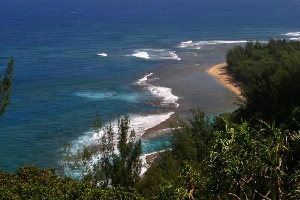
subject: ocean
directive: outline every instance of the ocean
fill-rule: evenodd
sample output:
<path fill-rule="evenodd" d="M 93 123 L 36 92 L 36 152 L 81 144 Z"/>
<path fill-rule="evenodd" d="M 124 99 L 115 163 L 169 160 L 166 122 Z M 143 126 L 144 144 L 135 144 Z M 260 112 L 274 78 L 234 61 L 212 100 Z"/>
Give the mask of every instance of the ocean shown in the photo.
<path fill-rule="evenodd" d="M 7 171 L 15 171 L 23 165 L 33 164 L 41 168 L 58 168 L 58 151 L 67 143 L 79 148 L 94 141 L 95 136 L 92 130 L 92 124 L 96 111 L 100 113 L 103 123 L 115 122 L 118 117 L 128 115 L 131 119 L 131 125 L 136 131 L 139 138 L 146 129 L 153 127 L 166 119 L 177 110 L 183 113 L 190 108 L 200 107 L 209 115 L 233 108 L 234 95 L 208 75 L 205 70 L 217 63 L 224 62 L 227 48 L 250 40 L 266 41 L 270 38 L 300 39 L 300 0 L 280 0 L 250 1 L 232 0 L 228 1 L 218 0 L 167 0 L 163 1 L 155 0 L 116 0 L 112 1 L 96 0 L 67 0 L 63 1 L 53 0 L 0 0 L 0 68 L 2 73 L 11 55 L 15 62 L 11 103 L 0 123 L 0 168 Z M 167 138 L 143 139 L 143 154 L 161 150 L 161 142 L 167 142 Z M 196 92 L 185 89 L 188 84 L 199 86 Z"/>

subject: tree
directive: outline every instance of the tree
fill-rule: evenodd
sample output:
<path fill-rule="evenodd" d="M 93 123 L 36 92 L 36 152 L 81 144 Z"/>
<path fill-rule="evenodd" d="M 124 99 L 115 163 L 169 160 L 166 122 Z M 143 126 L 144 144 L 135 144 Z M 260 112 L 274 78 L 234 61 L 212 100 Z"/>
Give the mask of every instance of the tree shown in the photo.
<path fill-rule="evenodd" d="M 112 159 L 116 157 L 115 152 L 114 135 L 113 128 L 110 122 L 108 125 L 103 128 L 103 134 L 100 140 L 101 141 L 100 148 L 101 157 L 99 161 L 95 164 L 94 164 L 91 176 L 91 181 L 92 179 L 94 183 L 99 182 L 100 179 L 101 181 L 101 186 L 104 187 L 110 186 L 108 185 L 111 184 L 111 178 L 113 165 L 112 164 Z M 95 125 L 97 120 L 98 122 L 100 118 L 96 117 L 96 119 L 94 123 Z M 99 116 L 98 114 L 95 116 Z"/>
<path fill-rule="evenodd" d="M 150 198 L 156 193 L 160 195 L 156 196 L 159 199 L 172 199 L 171 195 L 181 195 L 181 192 L 185 192 L 182 180 L 182 173 L 181 168 L 185 168 L 186 165 L 193 167 L 195 171 L 201 170 L 203 160 L 208 152 L 213 134 L 213 128 L 210 121 L 200 109 L 195 110 L 191 110 L 193 116 L 186 122 L 179 120 L 177 124 L 179 127 L 171 130 L 171 138 L 172 150 L 169 149 L 163 152 L 159 153 L 156 160 L 146 172 L 141 180 L 137 185 L 138 191 L 146 197 Z M 180 188 L 177 192 L 173 190 L 175 188 Z M 162 194 L 166 192 L 170 194 Z M 181 200 L 181 196 L 177 198 Z M 160 185 L 164 185 L 161 188 Z"/>
<path fill-rule="evenodd" d="M 69 155 L 69 149 L 65 149 L 62 163 L 65 167 L 67 161 L 67 167 L 73 170 L 79 171 L 84 181 L 88 181 L 101 186 L 102 187 L 107 187 L 124 186 L 129 187 L 134 185 L 139 179 L 142 165 L 140 157 L 141 153 L 141 140 L 136 140 L 135 131 L 130 129 L 129 125 L 130 123 L 129 117 L 118 118 L 117 131 L 115 131 L 111 123 L 102 128 L 99 113 L 97 112 L 93 124 L 95 132 L 99 134 L 99 143 L 94 145 L 86 146 L 75 155 Z M 98 160 L 93 164 L 91 159 L 95 158 Z"/>
<path fill-rule="evenodd" d="M 5 111 L 6 111 L 6 107 L 10 104 L 10 91 L 12 84 L 12 78 L 14 74 L 13 69 L 14 62 L 12 57 L 10 59 L 7 66 L 7 67 L 3 76 L 0 73 L 0 120 Z"/>
<path fill-rule="evenodd" d="M 297 112 L 300 102 L 300 41 L 291 41 L 270 39 L 268 43 L 266 44 L 248 42 L 245 46 L 237 46 L 229 50 L 226 56 L 226 60 L 228 65 L 228 71 L 233 73 L 233 75 L 243 83 L 243 95 L 246 100 L 243 107 L 237 111 L 241 114 L 237 117 L 243 118 L 248 120 L 252 118 L 259 118 L 269 122 L 275 121 L 277 124 L 288 125 L 290 129 L 296 130 L 299 126 L 298 125 L 299 118 Z M 291 123 L 291 121 L 295 121 L 295 123 Z"/>
<path fill-rule="evenodd" d="M 215 130 L 211 140 L 207 145 L 207 150 L 202 161 L 197 164 L 201 167 L 197 169 L 192 169 L 188 163 L 182 166 L 180 175 L 175 174 L 172 179 L 167 181 L 158 188 L 154 199 L 299 199 L 300 195 L 300 166 L 296 157 L 299 151 L 300 139 L 300 132 L 291 132 L 285 129 L 277 128 L 274 123 L 270 124 L 260 120 L 260 124 L 253 128 L 251 124 L 245 121 L 240 124 L 233 123 L 225 119 L 225 128 L 220 130 Z"/>
<path fill-rule="evenodd" d="M 141 140 L 135 141 L 135 134 L 134 130 L 130 131 L 130 136 L 129 133 L 129 117 L 125 117 L 118 120 L 118 125 L 119 129 L 118 134 L 119 138 L 118 139 L 118 144 L 117 146 L 119 153 L 114 156 L 112 160 L 112 177 L 111 177 L 113 185 L 132 186 L 138 181 L 142 166 L 140 158 L 141 152 Z"/>
<path fill-rule="evenodd" d="M 181 169 L 180 176 L 178 177 L 179 181 L 179 186 L 177 186 L 171 181 L 166 182 L 165 184 L 161 185 L 158 191 L 154 194 L 153 199 L 155 200 L 159 200 L 180 199 L 199 199 L 200 197 L 197 193 L 197 187 L 199 180 L 199 174 L 195 173 L 191 166 L 187 164 L 185 164 Z"/>
<path fill-rule="evenodd" d="M 192 118 L 188 120 L 188 123 L 182 122 L 180 127 L 174 130 L 173 131 L 173 136 L 171 140 L 172 144 L 172 153 L 178 160 L 192 162 L 201 162 L 207 150 L 207 144 L 211 139 L 213 131 L 213 127 L 209 119 L 205 116 L 204 112 L 199 109 L 197 110 L 191 110 L 192 114 Z"/>
<path fill-rule="evenodd" d="M 126 188 L 119 187 L 108 189 L 104 189 L 96 186 L 90 183 L 83 183 L 73 179 L 66 177 L 58 177 L 54 170 L 45 170 L 39 169 L 32 165 L 28 165 L 20 168 L 16 173 L 3 172 L 0 168 L 0 199 L 27 199 L 25 200 L 43 199 L 68 200 L 72 200 L 77 199 L 84 200 L 113 200 L 117 199 L 130 200 L 138 200 L 143 199 L 135 190 Z"/>
<path fill-rule="evenodd" d="M 217 198 L 224 199 L 230 198 L 239 199 L 286 199 L 290 194 L 299 195 L 293 187 L 299 188 L 299 182 L 298 175 L 299 163 L 293 164 L 295 157 L 295 148 L 298 148 L 300 143 L 300 132 L 292 132 L 275 127 L 275 123 L 270 124 L 260 120 L 260 125 L 254 128 L 247 122 L 240 124 L 234 124 L 228 121 L 225 122 L 226 126 L 225 130 L 219 130 L 214 132 L 214 137 L 211 144 L 211 148 L 205 160 L 203 169 L 200 177 L 204 194 L 208 194 L 207 199 Z"/>

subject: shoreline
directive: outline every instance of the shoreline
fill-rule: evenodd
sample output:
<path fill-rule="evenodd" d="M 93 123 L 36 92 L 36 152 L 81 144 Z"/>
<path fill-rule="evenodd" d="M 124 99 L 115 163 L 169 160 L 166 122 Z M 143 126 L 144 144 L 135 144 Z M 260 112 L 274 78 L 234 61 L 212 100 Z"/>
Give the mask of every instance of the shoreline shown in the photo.
<path fill-rule="evenodd" d="M 216 64 L 211 67 L 207 69 L 202 71 L 200 70 L 194 71 L 197 73 L 202 74 L 208 74 L 210 78 L 211 77 L 215 78 L 217 83 L 223 86 L 229 90 L 235 96 L 237 101 L 241 102 L 245 101 L 245 99 L 242 95 L 242 87 L 241 83 L 234 78 L 232 74 L 230 74 L 227 70 L 227 63 L 218 63 L 220 64 Z M 170 129 L 175 127 L 179 120 L 180 119 L 184 121 L 186 121 L 186 116 L 181 114 L 185 112 L 190 112 L 190 108 L 186 106 L 187 105 L 182 106 L 180 101 L 179 106 L 180 104 L 179 108 L 175 108 L 173 111 L 175 112 L 169 118 L 153 127 L 146 129 L 144 133 L 141 137 L 141 138 L 145 139 L 149 139 L 158 138 L 166 134 L 167 130 L 171 130 Z M 195 92 L 193 91 L 196 95 L 198 95 L 198 91 Z M 178 100 L 182 100 L 182 95 Z M 174 87 L 173 90 L 176 90 L 176 87 Z M 185 90 L 189 92 L 190 94 L 190 90 Z M 167 86 L 170 87 L 170 85 Z"/>
<path fill-rule="evenodd" d="M 222 63 L 214 65 L 213 66 L 206 70 L 205 71 L 206 73 L 215 78 L 218 83 L 225 87 L 230 91 L 237 97 L 238 101 L 242 102 L 246 99 L 242 96 L 242 87 L 241 83 L 236 80 L 227 70 L 227 63 Z M 146 139 L 151 139 L 158 138 L 166 134 L 170 129 L 175 127 L 178 122 L 178 113 L 179 115 L 178 109 L 175 109 L 173 114 L 167 119 L 159 124 L 146 130 L 145 131 L 141 138 Z M 149 166 L 153 163 L 157 156 L 157 152 L 156 154 L 155 152 L 145 156 L 146 162 Z"/>
<path fill-rule="evenodd" d="M 205 71 L 209 74 L 218 80 L 219 83 L 223 85 L 227 88 L 238 97 L 240 101 L 245 101 L 245 99 L 242 94 L 242 84 L 234 78 L 232 74 L 230 74 L 227 70 L 227 63 L 223 63 L 215 65 L 207 70 Z"/>
<path fill-rule="evenodd" d="M 164 121 L 163 121 L 155 126 L 145 130 L 144 134 L 140 137 L 143 139 L 153 139 L 161 137 L 167 134 L 168 134 L 169 130 L 175 127 L 178 122 L 178 120 L 176 112 L 169 117 L 169 118 Z"/>

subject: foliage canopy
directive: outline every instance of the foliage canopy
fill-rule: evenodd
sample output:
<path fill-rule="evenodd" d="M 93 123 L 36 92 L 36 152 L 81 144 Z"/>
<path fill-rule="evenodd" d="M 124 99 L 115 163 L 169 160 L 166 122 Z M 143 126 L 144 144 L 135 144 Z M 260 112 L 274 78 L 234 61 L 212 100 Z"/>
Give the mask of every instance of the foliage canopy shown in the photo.
<path fill-rule="evenodd" d="M 291 41 L 270 39 L 268 43 L 249 42 L 244 46 L 236 46 L 228 51 L 226 58 L 228 66 L 228 70 L 238 79 L 242 82 L 244 86 L 243 95 L 245 96 L 246 100 L 244 108 L 240 117 L 247 119 L 254 118 L 259 118 L 271 122 L 274 120 L 279 124 L 287 124 L 291 129 L 299 128 L 300 116 L 299 112 L 300 104 L 300 41 Z"/>

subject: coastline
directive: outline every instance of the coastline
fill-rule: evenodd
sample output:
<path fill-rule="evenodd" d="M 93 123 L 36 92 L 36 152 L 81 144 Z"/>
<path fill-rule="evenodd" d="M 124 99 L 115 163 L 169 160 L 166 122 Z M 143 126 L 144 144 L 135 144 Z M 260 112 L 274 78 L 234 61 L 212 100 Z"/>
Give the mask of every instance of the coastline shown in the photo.
<path fill-rule="evenodd" d="M 214 65 L 213 66 L 205 70 L 205 72 L 216 79 L 220 84 L 224 86 L 236 96 L 238 101 L 244 101 L 245 99 L 242 95 L 242 87 L 241 83 L 236 80 L 227 70 L 227 63 L 222 63 Z M 142 136 L 143 139 L 151 139 L 155 138 L 160 137 L 166 134 L 166 132 L 171 129 L 169 128 L 174 128 L 178 122 L 178 116 L 181 112 L 176 109 L 175 109 L 173 114 L 167 119 L 159 124 L 153 127 L 146 130 L 145 131 L 145 132 Z M 147 154 L 145 158 L 147 164 L 150 165 L 152 164 L 157 156 L 156 152 L 148 155 Z M 188 110 L 186 106 L 185 105 L 183 109 L 181 106 L 179 108 L 186 110 Z M 203 71 L 198 71 L 197 69 L 197 73 L 203 73 Z"/>
<path fill-rule="evenodd" d="M 244 101 L 245 99 L 242 94 L 242 87 L 241 83 L 234 78 L 232 74 L 230 74 L 227 70 L 227 63 L 223 63 L 215 65 L 207 70 L 205 71 L 209 74 L 218 80 L 218 82 L 219 82 L 227 88 L 239 98 L 239 100 Z"/>
<path fill-rule="evenodd" d="M 214 77 L 217 81 L 221 85 L 226 87 L 230 92 L 228 93 L 234 94 L 236 101 L 244 101 L 244 97 L 242 95 L 242 87 L 241 83 L 236 80 L 227 70 L 227 63 L 220 63 L 213 66 L 205 70 L 201 69 L 197 69 L 195 72 L 200 75 L 203 74 L 208 74 L 208 77 Z M 182 120 L 182 111 L 187 111 L 190 109 L 186 106 L 181 106 L 181 101 L 179 104 L 180 106 L 174 110 L 174 114 L 172 114 L 169 118 L 157 125 L 153 127 L 146 130 L 142 136 L 143 139 L 151 139 L 158 138 L 166 134 L 170 129 L 175 127 L 178 122 L 178 115 Z M 157 153 L 152 153 L 145 156 L 146 163 L 150 166 L 154 161 L 157 156 Z M 190 90 L 187 89 L 188 93 L 196 93 L 197 96 L 202 94 L 195 90 L 195 86 L 190 86 L 192 85 L 188 84 Z M 179 81 L 172 81 L 172 85 L 173 84 Z M 217 93 L 212 89 L 211 93 Z M 190 77 L 186 75 L 185 80 Z M 172 88 L 176 91 L 176 87 Z M 178 100 L 183 100 L 182 97 Z M 196 87 L 198 87 L 197 85 L 196 83 Z M 172 79 L 175 80 L 177 79 Z"/>
<path fill-rule="evenodd" d="M 150 82 L 156 85 L 163 85 L 172 88 L 172 93 L 177 96 L 179 96 L 178 102 L 180 106 L 171 110 L 174 112 L 169 118 L 155 126 L 145 130 L 144 134 L 142 136 L 143 139 L 151 139 L 158 138 L 166 134 L 170 129 L 175 127 L 179 120 L 187 121 L 190 115 L 190 109 L 202 108 L 204 102 L 207 109 L 210 104 L 212 109 L 203 111 L 209 114 L 218 112 L 234 105 L 238 102 L 244 101 L 244 97 L 242 95 L 242 88 L 241 83 L 234 79 L 234 78 L 227 70 L 227 63 L 219 63 L 221 64 L 216 64 L 211 67 L 208 64 L 205 70 L 203 67 L 191 67 L 179 70 L 174 73 L 168 68 L 167 73 L 159 76 L 150 77 Z M 200 89 L 202 84 L 206 84 L 209 82 L 213 85 L 204 91 Z M 203 93 L 206 93 L 208 97 L 207 101 L 203 101 L 199 104 L 199 100 L 204 99 Z M 219 96 L 227 96 L 227 95 L 231 96 L 228 101 L 223 99 L 220 100 Z M 211 82 L 211 77 L 215 78 L 217 81 Z M 224 107 L 220 107 L 220 105 L 225 105 Z M 153 83 L 151 78 L 155 80 Z M 223 86 L 225 86 L 226 90 Z"/>
<path fill-rule="evenodd" d="M 173 113 L 169 118 L 155 126 L 150 128 L 146 130 L 145 131 L 141 138 L 144 139 L 151 139 L 158 138 L 165 135 L 169 133 L 169 130 L 175 127 L 178 121 L 178 119 L 176 113 Z"/>

